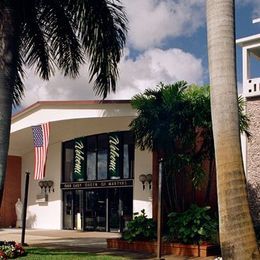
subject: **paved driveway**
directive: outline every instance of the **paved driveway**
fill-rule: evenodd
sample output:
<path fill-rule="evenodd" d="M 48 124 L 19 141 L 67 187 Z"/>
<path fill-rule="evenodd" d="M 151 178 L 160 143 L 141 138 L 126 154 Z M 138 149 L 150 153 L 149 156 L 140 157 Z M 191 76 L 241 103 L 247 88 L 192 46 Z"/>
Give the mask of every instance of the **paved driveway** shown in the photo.
<path fill-rule="evenodd" d="M 48 248 L 63 249 L 67 249 L 75 251 L 98 253 L 98 254 L 113 255 L 121 256 L 125 257 L 129 259 L 156 259 L 154 255 L 124 251 L 111 250 L 106 248 L 106 239 L 109 238 L 119 237 L 121 235 L 117 233 L 97 232 L 85 232 L 70 230 L 26 230 L 25 237 L 25 242 L 30 246 L 34 246 Z M 21 229 L 0 229 L 0 240 L 14 241 L 19 242 L 21 241 Z M 194 258 L 181 257 L 171 256 L 165 256 L 164 258 L 168 260 L 172 259 L 176 260 L 191 259 L 196 259 Z M 198 258 L 201 259 L 214 259 L 214 257 L 209 258 Z"/>

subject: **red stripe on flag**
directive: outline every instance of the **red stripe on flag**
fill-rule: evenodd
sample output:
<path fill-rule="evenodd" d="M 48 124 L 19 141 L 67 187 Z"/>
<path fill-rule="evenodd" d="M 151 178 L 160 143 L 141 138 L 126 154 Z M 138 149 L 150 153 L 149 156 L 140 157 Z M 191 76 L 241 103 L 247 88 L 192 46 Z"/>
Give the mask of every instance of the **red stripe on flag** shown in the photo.
<path fill-rule="evenodd" d="M 32 127 L 34 144 L 34 159 L 35 157 L 34 164 L 34 179 L 39 180 L 44 178 L 45 174 L 45 167 L 46 163 L 47 155 L 49 140 L 49 123 L 45 123 L 40 125 Z"/>

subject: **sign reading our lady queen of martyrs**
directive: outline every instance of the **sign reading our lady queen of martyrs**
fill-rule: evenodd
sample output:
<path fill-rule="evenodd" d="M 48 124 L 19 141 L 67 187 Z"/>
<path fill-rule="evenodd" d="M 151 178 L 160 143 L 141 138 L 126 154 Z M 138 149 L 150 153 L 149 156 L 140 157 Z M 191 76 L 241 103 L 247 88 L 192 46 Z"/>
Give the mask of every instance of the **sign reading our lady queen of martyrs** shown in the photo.
<path fill-rule="evenodd" d="M 133 180 L 131 179 L 124 179 L 122 180 L 112 180 L 94 181 L 75 182 L 71 182 L 61 183 L 61 189 L 86 189 L 101 188 L 105 188 L 124 187 L 132 187 L 133 185 Z"/>

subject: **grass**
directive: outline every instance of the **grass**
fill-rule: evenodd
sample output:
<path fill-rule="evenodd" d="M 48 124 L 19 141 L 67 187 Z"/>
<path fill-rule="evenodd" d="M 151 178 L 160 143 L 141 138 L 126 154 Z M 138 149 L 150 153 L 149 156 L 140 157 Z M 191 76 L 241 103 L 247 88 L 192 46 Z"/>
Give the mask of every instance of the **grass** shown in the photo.
<path fill-rule="evenodd" d="M 91 253 L 77 252 L 70 251 L 66 250 L 51 249 L 41 248 L 35 248 L 31 247 L 33 248 L 25 248 L 27 255 L 23 257 L 19 258 L 22 260 L 29 259 L 38 260 L 51 259 L 49 260 L 55 259 L 59 260 L 68 259 L 80 259 L 99 260 L 114 260 L 112 259 L 118 260 L 122 260 L 127 258 L 113 256 L 99 255 Z"/>

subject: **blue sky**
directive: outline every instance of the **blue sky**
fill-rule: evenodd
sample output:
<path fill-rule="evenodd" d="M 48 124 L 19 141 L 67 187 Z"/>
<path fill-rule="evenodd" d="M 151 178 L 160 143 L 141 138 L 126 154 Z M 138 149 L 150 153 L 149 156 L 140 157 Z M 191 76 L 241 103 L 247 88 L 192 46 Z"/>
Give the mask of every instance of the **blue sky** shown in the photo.
<path fill-rule="evenodd" d="M 119 66 L 120 70 L 120 76 L 116 94 L 111 94 L 107 99 L 130 99 L 133 95 L 141 92 L 145 89 L 155 87 L 159 82 L 172 83 L 178 80 L 183 80 L 200 85 L 208 84 L 207 44 L 206 33 L 205 0 L 122 0 L 122 3 L 125 7 L 129 21 L 129 30 L 127 43 L 124 54 Z M 22 105 L 27 106 L 40 100 L 65 100 L 100 99 L 94 95 L 92 88 L 92 83 L 88 83 L 88 65 L 82 67 L 80 76 L 77 80 L 65 79 L 58 73 L 48 82 L 41 81 L 32 70 L 27 70 L 27 77 L 25 81 L 25 97 Z M 253 34 L 260 33 L 260 23 L 256 24 L 252 24 L 252 19 L 256 17 L 260 17 L 260 0 L 236 0 L 236 32 L 237 38 L 245 37 Z M 241 72 L 241 49 L 237 47 L 237 61 L 238 85 L 240 86 L 242 81 Z"/>
<path fill-rule="evenodd" d="M 260 2 L 259 0 L 258 6 L 253 4 L 247 5 L 241 5 L 237 4 L 236 7 L 236 37 L 237 39 L 256 34 L 260 34 L 260 23 L 258 23 L 252 24 L 252 18 L 259 17 L 260 19 Z M 237 56 L 236 54 L 237 62 L 237 71 L 238 81 L 242 83 L 242 50 L 238 45 L 236 49 L 237 51 Z M 257 66 L 252 67 L 252 74 L 257 75 L 260 77 L 260 64 L 258 61 Z M 255 13 L 254 14 L 254 10 L 259 12 Z"/>

